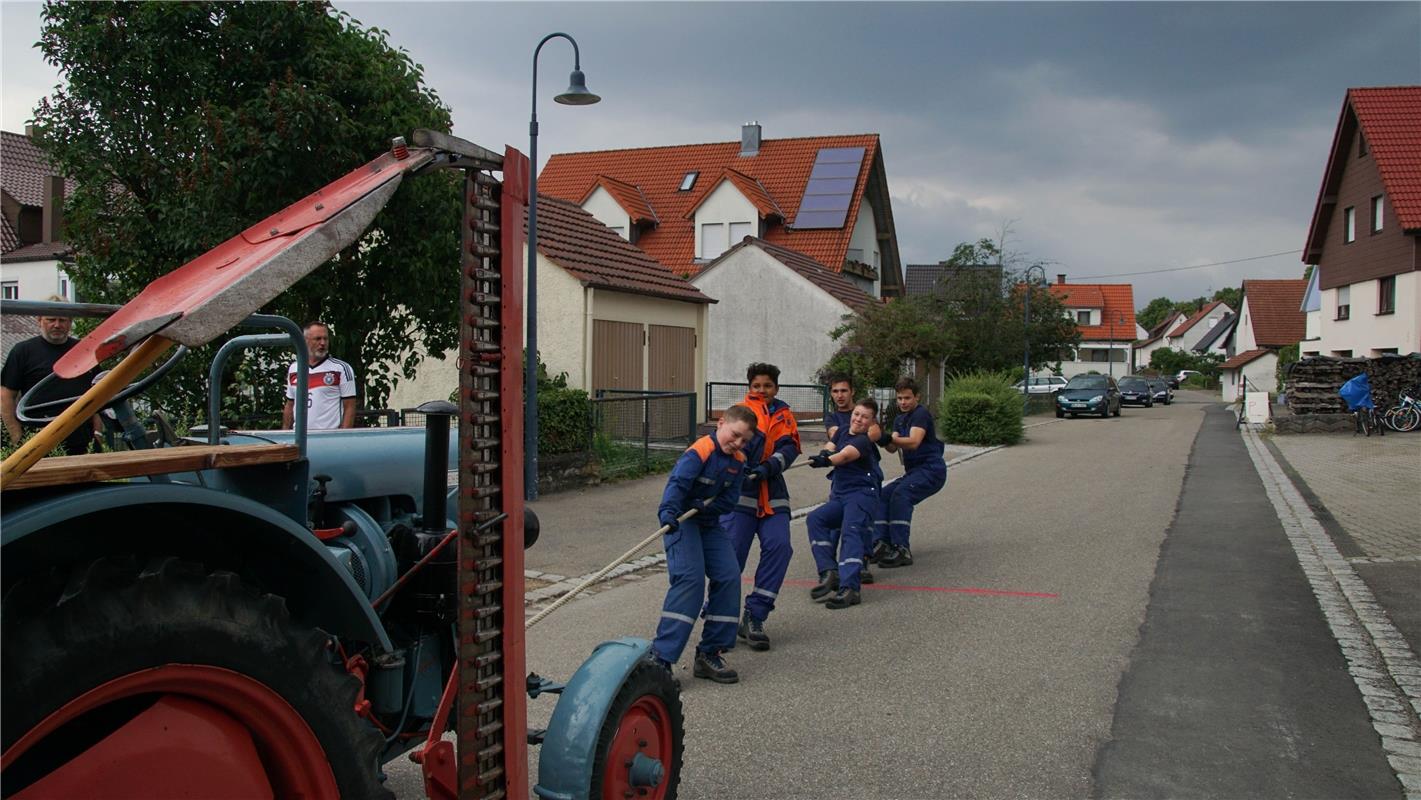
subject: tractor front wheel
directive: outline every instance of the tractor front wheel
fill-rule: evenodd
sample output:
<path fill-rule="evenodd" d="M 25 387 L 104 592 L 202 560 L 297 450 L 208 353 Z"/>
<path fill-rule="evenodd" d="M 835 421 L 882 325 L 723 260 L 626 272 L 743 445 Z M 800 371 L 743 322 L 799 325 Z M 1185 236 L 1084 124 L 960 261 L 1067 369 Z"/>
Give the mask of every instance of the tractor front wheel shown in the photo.
<path fill-rule="evenodd" d="M 593 800 L 615 800 L 625 797 L 645 798 L 649 800 L 675 800 L 683 759 L 684 724 L 679 690 L 669 671 L 644 658 L 627 676 L 610 708 L 599 734 L 589 796 Z"/>
<path fill-rule="evenodd" d="M 381 736 L 354 712 L 359 684 L 330 652 L 330 636 L 292 623 L 282 598 L 257 592 L 230 572 L 213 572 L 168 557 L 146 563 L 117 557 L 90 562 L 71 572 L 37 574 L 8 589 L 3 602 L 3 756 L 0 761 L 7 796 L 80 796 L 101 785 L 111 797 L 229 796 L 389 798 L 377 775 Z"/>

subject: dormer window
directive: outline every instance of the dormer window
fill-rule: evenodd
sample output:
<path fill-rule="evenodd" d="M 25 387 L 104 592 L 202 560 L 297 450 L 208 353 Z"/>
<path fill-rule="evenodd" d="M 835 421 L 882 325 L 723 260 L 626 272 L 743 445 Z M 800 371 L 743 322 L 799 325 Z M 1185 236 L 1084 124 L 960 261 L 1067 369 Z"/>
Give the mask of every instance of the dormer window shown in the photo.
<path fill-rule="evenodd" d="M 1089 325 L 1091 322 L 1091 312 L 1088 310 L 1080 310 L 1076 312 L 1076 322 L 1080 325 Z"/>
<path fill-rule="evenodd" d="M 678 190 L 684 192 L 692 189 L 698 177 L 699 173 L 698 171 L 692 171 L 685 174 Z"/>

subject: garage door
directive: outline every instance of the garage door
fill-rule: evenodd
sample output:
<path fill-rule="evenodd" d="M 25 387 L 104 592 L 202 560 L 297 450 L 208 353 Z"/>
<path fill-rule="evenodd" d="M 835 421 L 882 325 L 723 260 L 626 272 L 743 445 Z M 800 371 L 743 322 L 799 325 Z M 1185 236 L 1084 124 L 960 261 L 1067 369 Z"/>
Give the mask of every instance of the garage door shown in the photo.
<path fill-rule="evenodd" d="M 639 390 L 643 389 L 644 372 L 643 359 L 645 336 L 642 323 L 594 320 L 591 395 L 599 389 L 618 389 Z"/>

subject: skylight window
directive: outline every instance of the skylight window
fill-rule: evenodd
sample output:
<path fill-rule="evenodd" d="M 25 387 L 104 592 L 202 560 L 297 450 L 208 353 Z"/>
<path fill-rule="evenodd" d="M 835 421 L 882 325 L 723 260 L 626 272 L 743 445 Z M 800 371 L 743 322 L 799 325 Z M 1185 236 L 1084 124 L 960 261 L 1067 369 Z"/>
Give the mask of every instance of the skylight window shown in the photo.
<path fill-rule="evenodd" d="M 679 187 L 678 191 L 689 191 L 694 185 L 699 174 L 698 170 L 686 173 Z"/>

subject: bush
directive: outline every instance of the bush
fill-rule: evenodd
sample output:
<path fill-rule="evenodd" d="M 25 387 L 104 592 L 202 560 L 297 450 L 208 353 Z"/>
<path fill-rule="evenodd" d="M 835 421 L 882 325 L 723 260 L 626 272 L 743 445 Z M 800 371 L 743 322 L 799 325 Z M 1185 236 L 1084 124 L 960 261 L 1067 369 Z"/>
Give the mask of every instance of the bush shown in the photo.
<path fill-rule="evenodd" d="M 564 387 L 541 386 L 538 395 L 538 446 L 540 454 L 558 454 L 584 451 L 588 448 L 589 438 L 590 401 L 586 391 Z"/>
<path fill-rule="evenodd" d="M 939 428 L 944 439 L 949 442 L 976 445 L 1016 444 L 1023 436 L 1022 414 L 1023 400 L 1006 373 L 975 372 L 953 376 L 946 388 L 939 409 Z"/>

